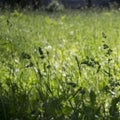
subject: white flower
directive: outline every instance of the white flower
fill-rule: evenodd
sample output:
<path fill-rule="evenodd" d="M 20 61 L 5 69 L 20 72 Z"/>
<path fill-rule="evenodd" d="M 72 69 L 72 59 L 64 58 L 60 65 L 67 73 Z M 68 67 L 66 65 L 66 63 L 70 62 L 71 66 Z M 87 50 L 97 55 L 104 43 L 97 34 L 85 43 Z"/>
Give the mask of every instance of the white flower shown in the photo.
<path fill-rule="evenodd" d="M 74 31 L 72 31 L 71 30 L 70 35 L 73 35 L 74 33 Z"/>
<path fill-rule="evenodd" d="M 59 66 L 60 65 L 56 62 L 57 63 L 54 63 L 55 68 L 57 69 Z"/>
<path fill-rule="evenodd" d="M 61 74 L 63 75 L 61 76 L 66 77 L 66 74 L 64 73 Z"/>
<path fill-rule="evenodd" d="M 47 50 L 53 49 L 52 48 L 52 46 L 49 45 L 44 48 Z"/>
<path fill-rule="evenodd" d="M 16 67 L 15 72 L 19 72 L 19 69 L 17 68 Z"/>

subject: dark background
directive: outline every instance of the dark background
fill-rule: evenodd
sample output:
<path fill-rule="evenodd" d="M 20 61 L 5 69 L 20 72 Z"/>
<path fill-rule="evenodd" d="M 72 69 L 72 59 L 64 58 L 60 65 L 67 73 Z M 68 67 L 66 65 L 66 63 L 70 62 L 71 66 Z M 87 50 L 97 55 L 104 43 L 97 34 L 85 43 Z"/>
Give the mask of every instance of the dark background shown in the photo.
<path fill-rule="evenodd" d="M 102 7 L 100 6 L 105 7 L 109 7 L 111 4 L 116 3 L 119 5 L 120 4 L 120 0 L 57 0 L 57 2 L 62 4 L 66 7 L 64 8 L 77 8 L 86 7 L 84 6 L 91 7 L 93 6 Z M 2 8 L 5 8 L 5 6 L 9 6 L 11 8 L 16 8 L 14 7 L 18 6 L 22 8 L 25 8 L 26 6 L 30 6 L 31 8 L 36 9 L 40 8 L 44 6 L 46 7 L 47 6 L 54 1 L 56 0 L 0 0 L 0 4 Z"/>

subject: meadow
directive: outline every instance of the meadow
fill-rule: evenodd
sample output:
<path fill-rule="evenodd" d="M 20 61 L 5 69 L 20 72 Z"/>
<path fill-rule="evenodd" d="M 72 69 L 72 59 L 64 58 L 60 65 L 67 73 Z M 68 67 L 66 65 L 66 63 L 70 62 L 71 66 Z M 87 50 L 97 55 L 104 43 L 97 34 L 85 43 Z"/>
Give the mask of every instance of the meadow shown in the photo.
<path fill-rule="evenodd" d="M 18 10 L 10 11 L 4 11 L 0 12 L 0 120 L 120 120 L 120 11 L 116 10 L 97 10 L 66 10 L 63 12 L 58 12 L 30 11 L 26 10 L 22 11 Z"/>

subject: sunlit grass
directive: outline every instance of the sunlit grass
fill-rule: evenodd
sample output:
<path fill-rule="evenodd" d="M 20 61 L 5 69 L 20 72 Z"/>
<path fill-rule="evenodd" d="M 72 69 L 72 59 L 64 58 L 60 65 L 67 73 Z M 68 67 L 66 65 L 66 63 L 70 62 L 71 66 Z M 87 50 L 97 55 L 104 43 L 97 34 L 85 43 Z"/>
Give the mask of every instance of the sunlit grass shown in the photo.
<path fill-rule="evenodd" d="M 15 119 L 26 119 L 31 120 L 35 119 L 46 120 L 88 120 L 103 120 L 101 119 L 110 120 L 119 120 L 119 115 L 120 105 L 119 100 L 120 96 L 119 69 L 120 65 L 119 61 L 120 57 L 120 45 L 119 41 L 120 35 L 120 26 L 119 28 L 120 20 L 119 11 L 115 10 L 102 10 L 70 11 L 48 13 L 40 11 L 32 12 L 15 10 L 11 12 L 2 12 L 0 16 L 0 69 L 1 67 L 0 76 L 0 84 L 1 88 L 0 103 L 2 109 L 0 111 L 0 116 L 3 120 L 7 120 L 8 118 Z"/>

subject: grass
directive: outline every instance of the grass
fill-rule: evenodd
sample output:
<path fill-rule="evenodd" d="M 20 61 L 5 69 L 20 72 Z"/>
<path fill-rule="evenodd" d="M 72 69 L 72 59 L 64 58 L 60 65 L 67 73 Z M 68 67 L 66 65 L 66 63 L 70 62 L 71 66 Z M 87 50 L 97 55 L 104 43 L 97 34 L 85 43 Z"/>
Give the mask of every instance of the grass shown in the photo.
<path fill-rule="evenodd" d="M 120 45 L 119 41 L 120 37 L 120 20 L 119 11 L 115 10 L 109 10 L 100 11 L 102 10 L 71 11 L 71 10 L 63 12 L 49 13 L 41 11 L 31 12 L 33 11 L 22 11 L 16 10 L 11 12 L 5 11 L 0 12 L 0 69 L 0 119 L 3 120 L 75 120 L 119 120 L 120 116 L 120 62 Z"/>

